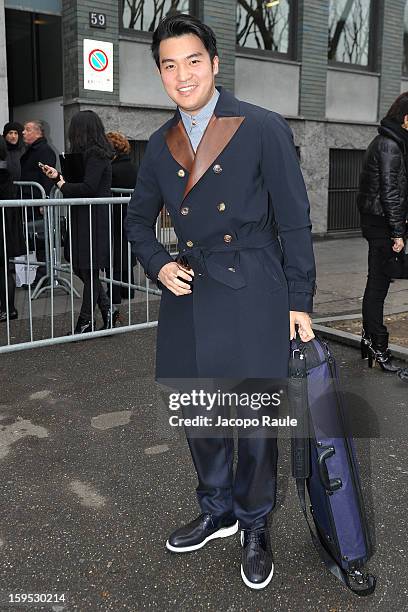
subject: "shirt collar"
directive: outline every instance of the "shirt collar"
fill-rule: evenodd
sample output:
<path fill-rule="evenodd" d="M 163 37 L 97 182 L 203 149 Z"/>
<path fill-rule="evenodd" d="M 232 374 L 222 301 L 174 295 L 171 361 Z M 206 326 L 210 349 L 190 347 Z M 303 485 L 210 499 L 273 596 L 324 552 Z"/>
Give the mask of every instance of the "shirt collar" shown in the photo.
<path fill-rule="evenodd" d="M 195 115 L 191 115 L 185 112 L 179 108 L 180 113 L 185 125 L 187 124 L 190 129 L 193 119 L 197 125 L 201 125 L 207 123 L 213 114 L 216 105 L 220 94 L 216 88 L 212 97 L 208 103 Z"/>

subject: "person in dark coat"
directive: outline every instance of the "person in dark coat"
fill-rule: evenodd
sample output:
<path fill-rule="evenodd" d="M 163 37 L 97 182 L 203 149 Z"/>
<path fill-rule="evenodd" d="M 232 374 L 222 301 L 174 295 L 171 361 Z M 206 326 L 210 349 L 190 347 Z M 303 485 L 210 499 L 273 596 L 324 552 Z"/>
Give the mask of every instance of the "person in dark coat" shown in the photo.
<path fill-rule="evenodd" d="M 23 139 L 23 126 L 17 122 L 7 122 L 3 129 L 3 135 L 6 141 L 8 152 L 8 168 L 14 181 L 19 181 L 21 178 L 21 167 L 20 160 L 25 151 L 25 147 Z"/>
<path fill-rule="evenodd" d="M 3 219 L 1 214 L 0 221 L 0 322 L 7 322 L 7 305 L 10 320 L 18 318 L 18 314 L 15 304 L 15 279 L 12 266 L 8 262 L 9 259 L 26 253 L 26 248 L 23 231 L 21 212 L 21 208 L 6 207 L 4 216 L 5 224 L 3 228 Z M 8 152 L 6 142 L 4 138 L 0 136 L 0 200 L 14 199 L 16 196 L 16 190 L 13 184 L 13 178 L 11 173 L 8 168 Z M 6 246 L 6 260 L 4 253 L 4 246 Z"/>
<path fill-rule="evenodd" d="M 391 281 L 384 268 L 385 260 L 404 249 L 404 238 L 407 233 L 408 203 L 408 181 L 407 174 L 408 152 L 408 91 L 398 97 L 381 123 L 377 135 L 370 144 L 365 154 L 360 179 L 357 202 L 361 217 L 362 234 L 368 240 L 368 276 L 362 305 L 363 327 L 361 346 L 363 358 L 368 357 L 370 367 L 376 362 L 384 372 L 394 372 L 399 370 L 394 363 L 388 345 L 389 335 L 384 320 L 384 304 Z"/>
<path fill-rule="evenodd" d="M 113 225 L 113 276 L 114 280 L 133 283 L 133 267 L 136 263 L 134 255 L 132 253 L 130 260 L 131 271 L 129 276 L 128 255 L 128 244 L 124 229 L 124 225 L 127 212 L 127 205 L 114 205 L 112 217 Z M 108 132 L 107 137 L 114 149 L 115 153 L 112 163 L 112 188 L 134 189 L 136 183 L 137 173 L 137 166 L 131 161 L 130 154 L 130 146 L 129 142 L 125 136 L 118 132 Z M 117 318 L 119 313 L 118 307 L 121 303 L 121 297 L 129 298 L 128 288 L 117 285 L 110 285 L 112 288 L 112 300 L 115 310 L 113 317 Z"/>
<path fill-rule="evenodd" d="M 54 183 L 41 171 L 38 162 L 54 167 L 56 164 L 56 154 L 49 144 L 44 134 L 44 126 L 42 121 L 38 120 L 32 120 L 24 123 L 23 137 L 27 148 L 20 160 L 21 166 L 21 180 L 40 183 L 48 196 Z M 34 197 L 40 197 L 38 193 L 34 192 Z"/>
<path fill-rule="evenodd" d="M 92 234 L 92 246 L 90 250 L 90 223 L 89 206 L 71 206 L 71 232 L 72 252 L 66 252 L 66 258 L 70 260 L 75 273 L 84 283 L 82 306 L 75 329 L 75 333 L 87 333 L 94 328 L 93 315 L 96 303 L 99 307 L 104 321 L 103 330 L 111 326 L 110 302 L 99 279 L 99 269 L 109 268 L 109 214 L 107 205 L 94 205 L 91 212 Z M 91 110 L 80 111 L 73 116 L 68 131 L 71 153 L 80 157 L 83 169 L 83 175 L 65 179 L 56 169 L 46 165 L 44 171 L 51 180 L 53 180 L 66 198 L 110 198 L 112 176 L 111 161 L 113 150 L 106 137 L 102 122 L 98 115 Z M 66 244 L 69 250 L 69 238 L 67 237 Z"/>
<path fill-rule="evenodd" d="M 139 170 L 137 183 L 129 205 L 126 223 L 127 235 L 135 254 L 149 278 L 160 283 L 162 290 L 157 339 L 156 376 L 178 390 L 187 378 L 200 385 L 200 379 L 228 379 L 246 381 L 250 379 L 287 379 L 290 343 L 297 324 L 301 339 L 306 342 L 314 338 L 310 318 L 315 287 L 315 271 L 308 200 L 290 128 L 280 115 L 237 99 L 222 87 L 214 87 L 219 63 L 214 33 L 208 26 L 186 14 L 163 19 L 153 35 L 152 51 L 166 91 L 178 107 L 173 117 L 151 136 Z M 235 476 L 233 471 L 234 441 L 232 437 L 212 434 L 211 428 L 195 430 L 185 422 L 189 445 L 198 478 L 197 494 L 202 514 L 171 534 L 166 545 L 171 552 L 181 553 L 199 549 L 212 539 L 235 534 L 240 525 L 242 548 L 241 575 L 246 586 L 257 589 L 266 587 L 273 575 L 273 561 L 267 518 L 275 503 L 277 448 L 276 438 L 255 430 L 255 435 L 247 437 L 239 430 L 238 460 Z M 175 262 L 155 235 L 155 222 L 164 204 L 171 217 L 179 244 L 179 260 Z"/>

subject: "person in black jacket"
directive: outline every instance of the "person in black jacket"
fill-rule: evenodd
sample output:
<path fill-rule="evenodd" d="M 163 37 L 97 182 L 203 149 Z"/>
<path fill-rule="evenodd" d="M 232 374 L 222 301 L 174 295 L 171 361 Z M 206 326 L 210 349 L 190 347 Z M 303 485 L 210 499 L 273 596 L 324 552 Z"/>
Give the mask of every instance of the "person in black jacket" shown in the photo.
<path fill-rule="evenodd" d="M 407 232 L 408 204 L 408 181 L 407 174 L 408 152 L 408 92 L 404 92 L 396 99 L 378 128 L 379 133 L 370 144 L 365 154 L 360 180 L 357 202 L 361 217 L 362 235 L 367 239 L 369 247 L 368 260 L 368 277 L 363 302 L 363 328 L 361 345 L 362 357 L 368 357 L 370 368 L 376 361 L 383 371 L 394 372 L 398 370 L 392 359 L 388 346 L 388 332 L 383 320 L 384 302 L 389 289 L 391 279 L 384 271 L 384 262 L 394 254 L 404 249 L 404 237 Z"/>
<path fill-rule="evenodd" d="M 128 244 L 124 228 L 127 211 L 127 205 L 114 205 L 112 214 L 113 228 L 113 276 L 114 280 L 133 283 L 133 267 L 136 262 L 134 255 L 131 253 L 130 262 L 130 276 L 129 272 Z M 134 189 L 137 177 L 137 166 L 131 161 L 130 154 L 130 144 L 126 137 L 122 134 L 118 132 L 108 132 L 107 137 L 114 149 L 115 155 L 112 161 L 112 188 Z M 128 288 L 117 285 L 110 285 L 112 288 L 112 301 L 115 306 L 113 316 L 116 319 L 119 315 L 118 307 L 121 303 L 121 297 L 128 298 Z"/>
<path fill-rule="evenodd" d="M 0 322 L 7 322 L 7 304 L 8 306 L 8 314 L 10 320 L 18 318 L 18 313 L 14 303 L 15 295 L 15 279 L 13 271 L 8 262 L 9 258 L 15 257 L 26 253 L 26 249 L 22 225 L 21 208 L 5 207 L 4 224 L 1 214 L 0 221 Z M 13 178 L 8 168 L 8 153 L 6 143 L 3 137 L 0 135 L 0 200 L 14 199 L 16 196 L 16 190 L 13 184 Z M 6 255 L 7 261 L 5 260 L 4 251 L 6 245 Z"/>
<path fill-rule="evenodd" d="M 44 135 L 44 126 L 42 121 L 38 120 L 32 120 L 24 123 L 23 137 L 27 148 L 20 161 L 21 165 L 21 180 L 40 183 L 48 196 L 54 183 L 41 171 L 38 165 L 39 162 L 51 166 L 55 166 L 56 162 L 56 155 Z M 39 198 L 39 194 L 35 193 L 34 196 Z"/>
<path fill-rule="evenodd" d="M 25 147 L 23 139 L 23 126 L 17 122 L 9 122 L 5 124 L 3 131 L 3 135 L 6 141 L 8 153 L 8 168 L 14 181 L 19 181 L 21 178 L 21 167 L 20 160 L 25 151 Z"/>
<path fill-rule="evenodd" d="M 90 220 L 89 205 L 71 206 L 71 231 L 72 253 L 66 252 L 66 258 L 71 261 L 74 272 L 84 283 L 82 306 L 75 329 L 75 333 L 85 333 L 93 330 L 93 315 L 96 304 L 99 306 L 104 324 L 102 330 L 111 326 L 112 316 L 110 309 L 110 302 L 99 279 L 99 269 L 109 268 L 109 213 L 107 205 L 93 205 L 91 214 L 92 234 L 92 245 L 90 250 Z M 112 178 L 111 159 L 113 155 L 113 150 L 106 137 L 102 122 L 98 115 L 91 110 L 77 112 L 72 118 L 68 133 L 71 153 L 81 155 L 83 163 L 83 177 L 67 177 L 67 181 L 55 168 L 46 165 L 44 171 L 49 178 L 55 182 L 66 198 L 109 198 Z M 69 240 L 65 241 L 69 250 Z"/>

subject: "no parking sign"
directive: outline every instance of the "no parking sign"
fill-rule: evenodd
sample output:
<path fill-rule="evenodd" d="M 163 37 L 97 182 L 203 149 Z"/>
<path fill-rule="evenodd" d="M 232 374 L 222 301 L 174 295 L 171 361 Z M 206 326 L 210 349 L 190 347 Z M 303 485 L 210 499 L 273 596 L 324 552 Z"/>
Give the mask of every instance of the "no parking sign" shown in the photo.
<path fill-rule="evenodd" d="M 84 39 L 84 54 L 83 58 L 84 66 L 84 89 L 113 92 L 113 44 L 108 42 L 88 39 Z"/>

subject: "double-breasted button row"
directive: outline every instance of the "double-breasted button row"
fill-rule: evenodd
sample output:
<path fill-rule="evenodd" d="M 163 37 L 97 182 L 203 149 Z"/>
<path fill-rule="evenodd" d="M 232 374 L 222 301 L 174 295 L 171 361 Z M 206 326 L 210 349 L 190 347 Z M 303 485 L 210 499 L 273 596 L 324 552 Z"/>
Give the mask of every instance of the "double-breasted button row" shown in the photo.
<path fill-rule="evenodd" d="M 233 238 L 232 237 L 231 235 L 227 234 L 223 236 L 225 237 L 223 238 L 225 243 L 227 243 L 227 244 L 231 242 Z"/>
<path fill-rule="evenodd" d="M 181 179 L 182 178 L 185 176 L 185 172 L 184 169 L 180 168 L 178 171 L 178 175 Z"/>
<path fill-rule="evenodd" d="M 222 172 L 222 168 L 221 165 L 217 164 L 216 164 L 213 166 L 213 170 L 215 174 L 219 174 Z"/>
<path fill-rule="evenodd" d="M 190 211 L 190 208 L 187 206 L 182 206 L 180 209 L 180 213 L 184 216 L 188 215 Z M 217 206 L 217 208 L 219 212 L 223 212 L 226 210 L 226 206 L 224 202 L 220 202 Z"/>
<path fill-rule="evenodd" d="M 192 248 L 194 245 L 194 243 L 190 240 L 189 239 L 186 243 L 187 247 Z"/>

